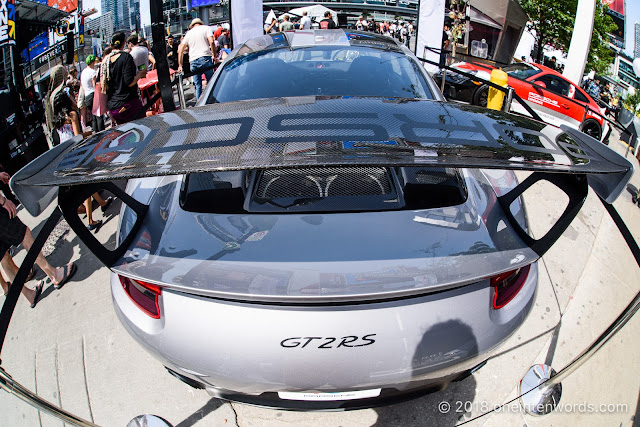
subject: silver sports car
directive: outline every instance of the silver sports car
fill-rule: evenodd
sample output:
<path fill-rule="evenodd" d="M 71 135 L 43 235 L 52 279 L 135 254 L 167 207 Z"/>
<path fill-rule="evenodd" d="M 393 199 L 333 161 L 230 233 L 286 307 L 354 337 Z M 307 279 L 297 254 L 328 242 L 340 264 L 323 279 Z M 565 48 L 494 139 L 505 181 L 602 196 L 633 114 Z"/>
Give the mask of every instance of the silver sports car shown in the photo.
<path fill-rule="evenodd" d="M 177 378 L 220 398 L 283 408 L 326 409 L 370 407 L 441 388 L 474 372 L 525 320 L 535 300 L 539 259 L 577 214 L 590 185 L 607 201 L 619 195 L 630 175 L 630 164 L 596 141 L 570 128 L 560 129 L 514 115 L 446 102 L 415 56 L 393 40 L 367 33 L 319 30 L 262 36 L 248 41 L 230 54 L 208 85 L 196 108 L 150 117 L 89 138 L 59 146 L 14 177 L 14 187 L 30 212 L 45 200 L 43 186 L 60 186 L 59 204 L 81 239 L 112 269 L 111 286 L 116 312 L 127 331 Z M 104 181 L 129 178 L 125 194 L 111 188 L 123 201 L 116 252 L 105 251 L 77 219 L 75 207 Z M 566 191 L 570 200 L 562 217 L 545 236 L 536 240 L 529 236 L 520 194 L 541 178 Z M 519 184 L 512 170 L 533 170 L 531 177 Z M 31 194 L 22 193 L 21 185 L 31 186 Z"/>

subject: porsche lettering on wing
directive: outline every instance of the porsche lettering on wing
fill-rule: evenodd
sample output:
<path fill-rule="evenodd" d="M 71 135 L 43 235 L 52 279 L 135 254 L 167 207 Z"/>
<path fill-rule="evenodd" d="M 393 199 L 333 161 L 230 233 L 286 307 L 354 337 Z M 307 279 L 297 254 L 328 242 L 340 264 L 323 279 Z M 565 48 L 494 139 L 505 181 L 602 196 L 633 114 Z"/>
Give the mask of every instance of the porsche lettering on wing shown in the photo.
<path fill-rule="evenodd" d="M 443 149 L 445 145 L 455 150 L 454 146 L 480 147 L 495 150 L 507 144 L 523 152 L 540 152 L 552 155 L 565 154 L 575 159 L 577 146 L 566 147 L 562 141 L 555 141 L 536 129 L 529 129 L 509 123 L 508 132 L 504 132 L 505 126 L 498 122 L 489 123 L 478 120 L 471 120 L 465 124 L 444 122 L 422 118 L 417 119 L 416 115 L 400 113 L 383 114 L 342 111 L 338 113 L 297 113 L 250 117 L 230 117 L 202 122 L 168 126 L 156 120 L 156 127 L 143 136 L 118 142 L 105 141 L 106 136 L 97 136 L 68 151 L 56 165 L 56 174 L 85 173 L 92 163 L 102 155 L 100 164 L 105 165 L 104 157 L 108 155 L 113 168 L 126 169 L 140 165 L 162 164 L 170 158 L 160 156 L 180 153 L 178 161 L 185 153 L 200 149 L 224 150 L 227 156 L 233 153 L 239 157 L 251 146 L 263 144 L 264 148 L 278 143 L 299 142 L 350 141 L 364 142 L 373 141 L 407 141 L 424 148 Z M 414 112 L 417 105 L 404 106 L 410 114 Z M 187 138 L 182 144 L 175 139 Z M 151 143 L 154 139 L 165 144 Z M 383 104 L 377 104 L 383 108 L 389 108 Z"/>
<path fill-rule="evenodd" d="M 369 346 L 375 343 L 375 338 L 376 334 L 369 334 L 361 337 L 357 336 L 331 337 L 320 337 L 314 336 L 286 338 L 280 342 L 280 346 L 286 348 L 306 348 L 328 349 L 344 347 L 348 347 L 348 348 Z"/>

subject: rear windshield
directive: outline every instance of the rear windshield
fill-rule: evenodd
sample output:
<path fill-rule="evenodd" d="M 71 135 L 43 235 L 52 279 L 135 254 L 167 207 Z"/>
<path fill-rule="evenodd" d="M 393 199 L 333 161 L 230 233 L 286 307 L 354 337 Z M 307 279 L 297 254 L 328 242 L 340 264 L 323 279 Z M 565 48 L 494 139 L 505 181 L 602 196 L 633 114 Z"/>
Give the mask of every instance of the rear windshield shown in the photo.
<path fill-rule="evenodd" d="M 226 65 L 206 103 L 225 102 L 263 98 L 301 96 L 364 96 L 421 99 L 433 99 L 418 64 L 402 53 L 387 50 L 353 46 L 316 46 L 292 50 L 279 49 L 254 53 L 241 56 Z"/>
<path fill-rule="evenodd" d="M 541 70 L 538 69 L 526 64 L 518 63 L 520 64 L 513 64 L 503 67 L 503 71 L 504 71 L 510 76 L 515 77 L 521 79 L 526 79 L 534 75 L 541 73 Z"/>

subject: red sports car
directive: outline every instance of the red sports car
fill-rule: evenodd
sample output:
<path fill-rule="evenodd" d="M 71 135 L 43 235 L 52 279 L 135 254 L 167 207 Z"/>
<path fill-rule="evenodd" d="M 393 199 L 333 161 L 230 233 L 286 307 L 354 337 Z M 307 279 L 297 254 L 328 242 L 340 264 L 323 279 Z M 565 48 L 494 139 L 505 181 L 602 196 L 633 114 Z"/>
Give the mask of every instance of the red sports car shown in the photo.
<path fill-rule="evenodd" d="M 540 64 L 516 63 L 501 68 L 508 74 L 508 85 L 546 122 L 557 126 L 565 124 L 580 130 L 599 140 L 605 135 L 609 125 L 597 113 L 604 114 L 604 110 L 578 85 L 572 82 L 556 71 Z M 475 105 L 486 106 L 489 87 L 480 81 L 475 81 L 465 76 L 447 71 L 444 94 L 447 98 L 469 102 Z M 494 68 L 488 65 L 460 62 L 451 66 L 484 79 L 489 80 L 491 72 Z M 528 114 L 519 102 L 512 102 L 512 111 L 517 113 Z M 442 72 L 435 76 L 437 82 L 442 83 Z"/>

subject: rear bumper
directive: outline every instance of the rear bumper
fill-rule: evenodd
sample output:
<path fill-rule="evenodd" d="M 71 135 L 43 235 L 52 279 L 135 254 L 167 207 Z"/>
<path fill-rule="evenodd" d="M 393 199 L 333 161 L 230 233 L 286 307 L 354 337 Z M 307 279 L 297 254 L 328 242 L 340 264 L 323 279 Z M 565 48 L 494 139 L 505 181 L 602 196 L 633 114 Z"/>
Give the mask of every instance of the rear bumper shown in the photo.
<path fill-rule="evenodd" d="M 381 389 L 378 396 L 368 398 L 347 400 L 317 401 L 290 400 L 281 398 L 277 392 L 266 392 L 259 395 L 242 394 L 217 388 L 206 388 L 207 392 L 212 396 L 217 398 L 235 402 L 239 402 L 250 405 L 285 410 L 308 411 L 334 411 L 364 409 L 383 406 L 403 402 L 446 389 L 451 382 L 460 381 L 469 376 L 486 364 L 486 360 L 469 370 L 443 378 L 426 385 L 413 387 L 405 390 L 399 390 L 395 388 L 389 388 Z"/>
<path fill-rule="evenodd" d="M 294 409 L 343 409 L 375 406 L 409 398 L 445 387 L 449 382 L 463 377 L 488 358 L 491 352 L 522 324 L 534 301 L 537 279 L 537 266 L 535 263 L 523 288 L 516 298 L 503 309 L 491 310 L 492 290 L 486 281 L 435 294 L 397 300 L 364 304 L 331 306 L 283 306 L 218 300 L 167 290 L 163 291 L 160 303 L 162 314 L 161 319 L 152 319 L 138 309 L 124 292 L 116 276 L 112 274 L 111 285 L 116 313 L 129 333 L 168 368 L 202 386 L 217 397 L 257 405 Z M 309 392 L 330 393 L 368 390 L 380 389 L 379 395 L 371 398 L 330 401 L 313 401 L 282 399 L 277 392 Z"/>

